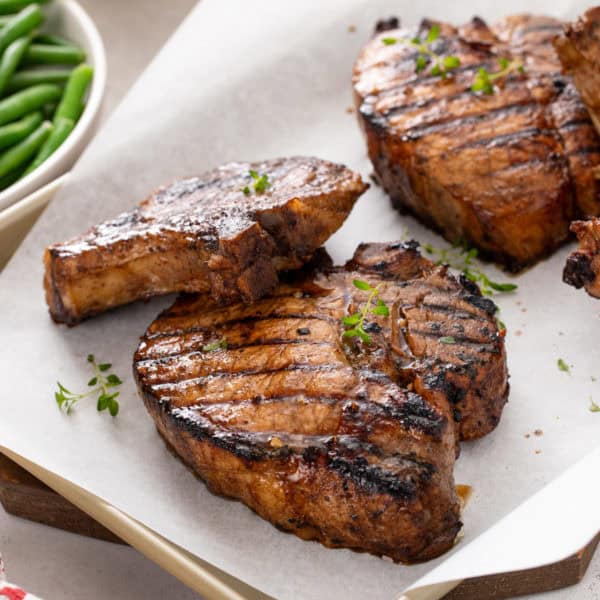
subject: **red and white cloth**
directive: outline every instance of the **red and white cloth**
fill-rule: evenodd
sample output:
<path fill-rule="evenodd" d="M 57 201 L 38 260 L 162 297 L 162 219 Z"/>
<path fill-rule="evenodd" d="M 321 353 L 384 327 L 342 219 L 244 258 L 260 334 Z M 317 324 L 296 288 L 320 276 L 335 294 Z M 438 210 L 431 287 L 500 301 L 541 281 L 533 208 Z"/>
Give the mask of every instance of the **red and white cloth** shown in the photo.
<path fill-rule="evenodd" d="M 26 591 L 19 587 L 5 581 L 4 563 L 0 554 L 0 600 L 42 600 L 38 597 L 28 593 Z"/>

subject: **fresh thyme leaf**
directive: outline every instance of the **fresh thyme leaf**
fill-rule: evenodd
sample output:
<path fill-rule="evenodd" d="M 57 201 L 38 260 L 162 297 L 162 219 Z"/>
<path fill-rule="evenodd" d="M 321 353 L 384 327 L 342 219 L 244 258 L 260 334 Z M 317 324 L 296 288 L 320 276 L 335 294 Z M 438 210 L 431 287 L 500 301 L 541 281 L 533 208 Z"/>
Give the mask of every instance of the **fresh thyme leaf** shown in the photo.
<path fill-rule="evenodd" d="M 228 344 L 226 338 L 222 338 L 222 339 L 206 344 L 202 346 L 202 352 L 212 352 L 221 349 L 227 349 Z"/>
<path fill-rule="evenodd" d="M 600 412 L 600 406 L 592 400 L 591 395 L 589 399 L 590 401 L 590 406 L 589 408 L 590 412 Z"/>
<path fill-rule="evenodd" d="M 384 37 L 380 39 L 384 45 L 393 45 L 399 43 L 409 46 L 418 51 L 418 53 L 415 59 L 415 72 L 418 73 L 424 71 L 428 65 L 431 65 L 430 72 L 430 76 L 438 76 L 445 80 L 450 71 L 460 66 L 461 62 L 457 56 L 440 56 L 430 47 L 439 37 L 440 30 L 439 25 L 433 24 L 429 30 L 424 40 L 422 40 L 417 36 L 411 39 L 403 38 Z"/>
<path fill-rule="evenodd" d="M 419 73 L 425 69 L 427 65 L 427 60 L 425 56 L 424 55 L 420 55 L 416 58 L 415 65 L 415 72 Z M 433 68 L 431 72 L 432 75 L 436 75 L 438 74 L 433 72 L 436 67 Z"/>
<path fill-rule="evenodd" d="M 352 283 L 357 288 L 364 291 L 370 291 L 374 288 L 371 287 L 369 283 L 364 281 L 355 279 Z"/>
<path fill-rule="evenodd" d="M 120 406 L 118 402 L 114 399 L 116 397 L 114 397 L 109 400 L 108 408 L 109 410 L 109 414 L 113 417 L 117 416 Z"/>
<path fill-rule="evenodd" d="M 570 368 L 565 361 L 561 358 L 560 357 L 557 361 L 557 366 L 560 371 L 570 373 Z"/>
<path fill-rule="evenodd" d="M 343 335 L 346 337 L 357 337 L 359 334 L 358 330 L 354 328 L 353 329 L 349 329 L 345 331 L 344 331 Z"/>
<path fill-rule="evenodd" d="M 458 242 L 449 248 L 437 248 L 427 243 L 422 245 L 423 249 L 429 254 L 437 258 L 436 264 L 446 264 L 455 269 L 460 271 L 466 278 L 473 282 L 478 284 L 481 290 L 482 294 L 489 296 L 494 294 L 494 292 L 502 293 L 514 291 L 518 288 L 517 284 L 492 281 L 481 269 L 476 266 L 475 261 L 478 255 L 478 250 L 475 248 L 469 248 L 463 243 Z"/>
<path fill-rule="evenodd" d="M 443 62 L 444 66 L 447 70 L 450 69 L 450 70 L 456 68 L 460 66 L 460 59 L 455 56 L 452 55 L 444 57 Z"/>
<path fill-rule="evenodd" d="M 376 306 L 372 309 L 372 313 L 376 315 L 387 316 L 389 316 L 389 309 L 385 303 L 380 299 L 378 299 L 377 302 Z"/>
<path fill-rule="evenodd" d="M 456 339 L 452 336 L 444 336 L 439 339 L 440 342 L 446 344 L 454 344 L 456 343 Z"/>
<path fill-rule="evenodd" d="M 117 375 L 113 374 L 109 374 L 107 377 L 107 385 L 111 387 L 117 386 L 122 384 L 121 380 Z"/>
<path fill-rule="evenodd" d="M 433 24 L 429 30 L 426 38 L 425 41 L 426 44 L 430 43 L 434 41 L 439 37 L 439 33 L 440 29 L 438 24 Z"/>
<path fill-rule="evenodd" d="M 515 284 L 509 283 L 498 283 L 487 279 L 487 284 L 494 290 L 500 292 L 508 292 L 513 291 L 519 287 Z"/>
<path fill-rule="evenodd" d="M 505 78 L 513 72 L 517 71 L 524 74 L 525 70 L 522 61 L 518 60 L 511 60 L 502 56 L 498 60 L 500 68 L 499 71 L 490 73 L 486 68 L 482 67 L 478 70 L 477 74 L 471 87 L 471 91 L 476 93 L 480 92 L 484 94 L 490 95 L 494 93 L 494 82 L 500 79 Z"/>
<path fill-rule="evenodd" d="M 342 318 L 343 324 L 349 326 L 355 325 L 359 322 L 361 318 L 361 314 L 359 313 L 355 313 L 355 314 L 348 316 Z"/>
<path fill-rule="evenodd" d="M 271 185 L 268 179 L 268 174 L 260 174 L 256 171 L 251 169 L 247 172 L 253 180 L 252 187 L 257 194 L 261 194 L 265 192 Z M 245 186 L 241 191 L 246 195 L 251 195 L 251 189 L 249 186 Z"/>
<path fill-rule="evenodd" d="M 366 320 L 369 315 L 385 316 L 389 316 L 389 310 L 386 304 L 379 296 L 379 291 L 380 285 L 373 287 L 367 282 L 357 279 L 353 281 L 353 285 L 361 291 L 370 292 L 366 302 L 359 311 L 348 316 L 342 317 L 342 324 L 347 328 L 344 332 L 342 336 L 351 338 L 358 337 L 365 343 L 370 343 L 371 339 L 370 335 L 365 331 Z"/>
<path fill-rule="evenodd" d="M 58 390 L 54 393 L 55 400 L 60 410 L 67 414 L 71 413 L 73 408 L 80 400 L 93 395 L 98 394 L 96 407 L 99 412 L 108 409 L 111 416 L 116 416 L 119 410 L 119 405 L 115 398 L 119 395 L 119 391 L 110 393 L 109 388 L 113 388 L 122 384 L 122 380 L 116 375 L 111 373 L 106 375 L 104 373 L 111 369 L 112 363 L 103 363 L 97 364 L 93 354 L 87 355 L 87 362 L 90 363 L 94 371 L 93 377 L 88 380 L 87 385 L 91 389 L 85 392 L 78 394 L 72 392 L 59 382 L 57 382 Z"/>

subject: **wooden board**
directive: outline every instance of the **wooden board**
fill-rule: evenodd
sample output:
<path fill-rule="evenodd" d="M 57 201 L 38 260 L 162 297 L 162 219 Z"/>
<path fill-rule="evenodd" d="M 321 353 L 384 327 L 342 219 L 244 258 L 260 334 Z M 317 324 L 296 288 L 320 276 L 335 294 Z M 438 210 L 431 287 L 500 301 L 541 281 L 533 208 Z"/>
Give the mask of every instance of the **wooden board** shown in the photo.
<path fill-rule="evenodd" d="M 115 543 L 124 543 L 122 540 L 12 461 L 0 453 L 0 503 L 9 514 L 75 533 Z M 600 532 L 588 545 L 579 552 L 561 562 L 533 569 L 509 573 L 476 578 L 465 581 L 445 596 L 443 600 L 498 600 L 553 590 L 573 585 L 579 582 L 585 573 L 600 539 Z"/>
<path fill-rule="evenodd" d="M 33 521 L 75 533 L 116 543 L 123 543 L 118 537 L 23 469 L 0 453 L 0 502 L 7 513 Z"/>

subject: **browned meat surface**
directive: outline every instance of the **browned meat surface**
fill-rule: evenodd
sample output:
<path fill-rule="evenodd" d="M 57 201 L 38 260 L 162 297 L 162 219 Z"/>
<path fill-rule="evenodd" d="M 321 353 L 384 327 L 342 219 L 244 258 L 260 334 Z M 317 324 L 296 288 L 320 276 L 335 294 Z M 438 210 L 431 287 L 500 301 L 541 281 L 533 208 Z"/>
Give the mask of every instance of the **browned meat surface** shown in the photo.
<path fill-rule="evenodd" d="M 494 318 L 495 304 L 480 295 L 472 283 L 459 281 L 446 270 L 420 257 L 415 243 L 362 245 L 345 268 L 326 266 L 308 268 L 281 283 L 273 294 L 251 305 L 240 303 L 224 307 L 200 295 L 184 296 L 149 326 L 134 357 L 134 372 L 141 395 L 163 438 L 215 493 L 239 499 L 277 527 L 331 547 L 347 547 L 407 561 L 427 560 L 450 548 L 461 525 L 453 475 L 458 438 L 477 438 L 495 428 L 508 395 L 504 341 Z M 369 316 L 365 327 L 371 338 L 369 343 L 343 336 L 342 318 L 364 307 L 368 293 L 352 285 L 355 278 L 380 286 L 379 294 L 389 308 L 389 316 Z"/>
<path fill-rule="evenodd" d="M 245 301 L 252 301 L 271 291 L 277 283 L 279 271 L 298 268 L 342 225 L 357 198 L 368 188 L 359 175 L 340 165 L 314 158 L 296 157 L 255 163 L 231 163 L 197 177 L 177 181 L 154 192 L 135 209 L 97 226 L 77 238 L 47 248 L 44 259 L 46 299 L 52 316 L 56 321 L 73 324 L 89 316 L 132 301 L 172 292 L 210 292 L 215 299 L 229 301 L 241 298 Z M 270 185 L 262 194 L 254 191 L 250 169 L 267 176 Z"/>
<path fill-rule="evenodd" d="M 428 69 L 415 74 L 416 52 L 405 44 L 384 45 L 382 37 L 411 38 L 417 33 L 423 39 L 433 23 L 425 20 L 418 29 L 395 29 L 396 23 L 385 24 L 366 46 L 356 62 L 353 81 L 360 122 L 366 136 L 369 154 L 379 179 L 397 208 L 411 212 L 453 242 L 463 240 L 479 248 L 483 255 L 502 263 L 511 270 L 519 270 L 551 252 L 569 236 L 569 224 L 575 215 L 600 214 L 600 194 L 593 170 L 600 162 L 600 142 L 581 99 L 569 77 L 562 75 L 559 61 L 551 41 L 563 25 L 553 18 L 524 15 L 510 17 L 490 28 L 478 17 L 460 29 L 440 22 L 440 36 L 432 47 L 440 56 L 457 55 L 462 63 L 446 80 L 431 76 Z M 499 57 L 523 62 L 525 73 L 515 72 L 499 80 L 493 95 L 475 94 L 469 89 L 479 69 L 484 66 L 490 73 L 499 71 Z"/>
<path fill-rule="evenodd" d="M 571 225 L 571 229 L 577 236 L 579 243 L 579 248 L 568 257 L 563 274 L 563 281 L 577 288 L 584 287 L 591 296 L 600 298 L 600 219 L 595 218 L 587 221 L 576 221 Z"/>
<path fill-rule="evenodd" d="M 571 23 L 566 26 L 563 33 L 554 40 L 554 44 L 565 72 L 573 78 L 574 83 L 586 105 L 597 130 L 600 132 L 600 7 L 593 7 L 586 11 L 575 23 Z"/>

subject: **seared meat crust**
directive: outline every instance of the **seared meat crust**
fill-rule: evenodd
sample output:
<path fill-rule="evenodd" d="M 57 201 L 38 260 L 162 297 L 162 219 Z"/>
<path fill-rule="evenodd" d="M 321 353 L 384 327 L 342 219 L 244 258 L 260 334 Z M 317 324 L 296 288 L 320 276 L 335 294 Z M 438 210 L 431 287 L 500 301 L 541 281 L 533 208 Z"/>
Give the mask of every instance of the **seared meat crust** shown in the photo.
<path fill-rule="evenodd" d="M 600 62 L 600 40 L 599 36 L 600 20 L 600 7 L 589 8 L 576 22 L 566 25 L 562 34 L 554 38 L 554 44 L 564 70 L 572 78 L 585 104 L 596 127 L 596 130 L 600 132 L 600 70 L 598 66 Z"/>
<path fill-rule="evenodd" d="M 579 242 L 579 248 L 568 257 L 563 274 L 564 282 L 578 289 L 582 287 L 593 297 L 600 298 L 600 219 L 595 218 L 587 221 L 576 221 L 571 225 L 571 229 L 576 235 Z"/>
<path fill-rule="evenodd" d="M 149 326 L 134 357 L 134 373 L 141 396 L 167 444 L 218 494 L 238 499 L 280 528 L 331 547 L 347 547 L 407 562 L 430 559 L 450 548 L 461 525 L 453 472 L 458 440 L 482 436 L 497 425 L 508 391 L 504 341 L 494 318 L 495 305 L 473 288 L 420 256 L 414 243 L 361 245 L 346 267 L 314 266 L 287 278 L 272 294 L 250 306 L 240 303 L 224 307 L 202 295 L 183 296 Z M 368 296 L 352 284 L 355 278 L 380 286 L 380 296 L 390 308 L 390 317 L 370 316 L 366 327 L 372 339 L 369 345 L 343 335 L 342 318 L 362 308 Z"/>
<path fill-rule="evenodd" d="M 231 163 L 199 176 L 177 181 L 154 192 L 134 210 L 97 226 L 81 236 L 47 248 L 44 258 L 46 270 L 44 281 L 47 303 L 54 320 L 71 324 L 108 309 L 136 300 L 173 292 L 209 292 L 220 301 L 244 300 L 253 301 L 272 290 L 278 282 L 278 271 L 298 268 L 341 226 L 357 199 L 368 187 L 359 176 L 342 165 L 314 158 L 296 157 L 255 163 Z M 254 193 L 250 169 L 268 176 L 270 185 L 264 193 Z M 248 186 L 252 192 L 246 195 L 242 189 Z"/>
<path fill-rule="evenodd" d="M 479 18 L 459 28 L 440 22 L 440 35 L 432 48 L 440 55 L 457 55 L 462 64 L 445 79 L 428 75 L 428 69 L 415 74 L 416 51 L 406 44 L 384 45 L 382 38 L 424 38 L 433 22 L 425 20 L 418 29 L 389 29 L 398 23 L 384 23 L 359 56 L 355 65 L 353 82 L 360 123 L 366 137 L 369 154 L 378 177 L 397 209 L 408 211 L 453 242 L 464 241 L 480 249 L 481 254 L 516 272 L 542 258 L 567 239 L 573 216 L 600 213 L 600 191 L 592 168 L 600 163 L 600 141 L 585 108 L 569 77 L 560 74 L 560 63 L 550 40 L 563 29 L 560 22 L 550 17 L 511 16 L 490 28 Z M 484 67 L 490 72 L 499 71 L 499 57 L 523 61 L 525 71 L 501 79 L 493 95 L 476 95 L 469 89 L 479 68 Z"/>

